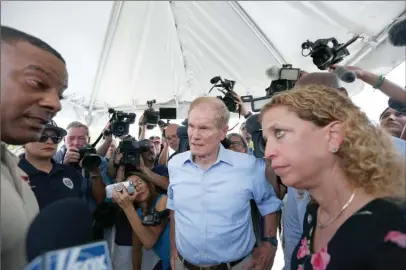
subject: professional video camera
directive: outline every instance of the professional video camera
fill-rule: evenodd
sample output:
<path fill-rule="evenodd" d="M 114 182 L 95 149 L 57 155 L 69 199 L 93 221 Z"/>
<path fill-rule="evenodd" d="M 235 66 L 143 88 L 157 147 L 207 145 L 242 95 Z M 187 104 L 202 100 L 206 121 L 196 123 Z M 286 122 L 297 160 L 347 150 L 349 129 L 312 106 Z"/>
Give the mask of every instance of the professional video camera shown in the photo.
<path fill-rule="evenodd" d="M 163 219 L 168 217 L 169 215 L 169 210 L 167 209 L 162 211 L 158 211 L 154 208 L 152 208 L 147 215 L 143 216 L 142 220 L 142 224 L 145 226 L 156 226 L 161 224 L 162 220 Z"/>
<path fill-rule="evenodd" d="M 292 89 L 297 81 L 300 77 L 302 73 L 301 69 L 297 68 L 293 68 L 291 64 L 286 64 L 281 67 L 273 66 L 266 70 L 266 74 L 272 81 L 269 87 L 265 89 L 266 95 L 261 97 L 257 97 L 255 98 L 251 95 L 241 96 L 241 100 L 245 103 L 250 103 L 252 112 L 259 112 L 263 106 L 269 101 L 274 94 Z"/>
<path fill-rule="evenodd" d="M 92 145 L 87 145 L 79 149 L 80 158 L 78 159 L 82 162 L 82 166 L 86 171 L 91 171 L 99 167 L 102 161 L 100 156 L 98 155 L 96 150 L 94 146 Z M 77 166 L 79 165 L 78 163 Z"/>
<path fill-rule="evenodd" d="M 313 59 L 313 63 L 321 70 L 325 70 L 334 65 L 342 61 L 344 57 L 349 56 L 350 54 L 347 47 L 356 41 L 360 37 L 357 35 L 344 44 L 339 44 L 336 38 L 319 39 L 314 42 L 308 40 L 301 45 L 302 49 L 302 55 L 306 57 L 310 55 Z M 309 53 L 305 55 L 304 51 L 309 49 Z M 330 41 L 332 43 L 332 47 L 329 46 Z"/>
<path fill-rule="evenodd" d="M 131 168 L 135 169 L 139 166 L 140 162 L 140 156 L 142 153 L 146 153 L 150 151 L 149 145 L 143 142 L 141 142 L 137 141 L 133 138 L 129 140 L 122 140 L 119 144 L 118 148 L 119 148 L 120 153 L 123 153 L 123 157 L 120 161 L 120 165 L 122 165 L 126 166 L 126 170 Z"/>
<path fill-rule="evenodd" d="M 239 107 L 235 100 L 235 99 L 232 94 L 236 82 L 234 81 L 229 80 L 225 79 L 224 80 L 219 76 L 215 76 L 217 77 L 213 77 L 210 81 L 211 84 L 215 85 L 210 89 L 208 93 L 209 93 L 215 88 L 219 91 L 224 94 L 224 97 L 218 96 L 216 97 L 223 101 L 227 108 L 230 112 L 237 112 L 239 111 Z"/>
<path fill-rule="evenodd" d="M 156 99 L 149 101 L 147 101 L 148 109 L 145 110 L 143 116 L 144 116 L 144 120 L 142 124 L 146 124 L 147 125 L 147 129 L 151 130 L 152 129 L 157 125 L 160 127 L 165 127 L 168 125 L 161 119 L 175 119 L 177 118 L 176 113 L 176 108 L 159 108 L 159 111 L 155 111 L 152 105 L 156 103 Z"/>
<path fill-rule="evenodd" d="M 118 137 L 124 136 L 128 134 L 129 134 L 129 126 L 135 122 L 136 114 L 134 113 L 125 113 L 121 111 L 117 111 L 111 108 L 108 111 L 111 116 L 109 121 L 111 125 L 109 130 L 104 131 L 104 136 L 108 136 L 112 134 Z"/>

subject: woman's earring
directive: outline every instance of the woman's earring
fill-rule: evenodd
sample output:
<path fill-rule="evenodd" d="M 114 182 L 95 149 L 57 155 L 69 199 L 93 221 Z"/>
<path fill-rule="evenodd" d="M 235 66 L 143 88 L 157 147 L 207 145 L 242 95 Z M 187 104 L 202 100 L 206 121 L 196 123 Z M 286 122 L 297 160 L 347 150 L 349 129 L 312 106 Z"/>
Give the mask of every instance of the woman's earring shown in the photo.
<path fill-rule="evenodd" d="M 337 148 L 333 148 L 329 151 L 332 153 L 336 153 L 337 152 Z"/>

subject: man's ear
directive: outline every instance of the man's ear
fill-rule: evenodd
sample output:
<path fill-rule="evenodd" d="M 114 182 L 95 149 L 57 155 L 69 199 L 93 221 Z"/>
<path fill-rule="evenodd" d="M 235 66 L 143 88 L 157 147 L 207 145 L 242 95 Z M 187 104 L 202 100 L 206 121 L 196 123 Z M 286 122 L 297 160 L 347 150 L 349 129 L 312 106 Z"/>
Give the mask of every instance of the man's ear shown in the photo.
<path fill-rule="evenodd" d="M 91 137 L 88 137 L 87 143 L 89 143 L 90 145 Z"/>
<path fill-rule="evenodd" d="M 224 140 L 226 138 L 228 131 L 229 127 L 228 125 L 224 125 L 222 129 L 221 130 L 221 134 L 222 132 L 221 136 L 221 140 Z"/>
<path fill-rule="evenodd" d="M 327 135 L 329 151 L 335 153 L 333 152 L 337 152 L 340 148 L 344 138 L 343 129 L 342 123 L 338 121 L 334 121 L 325 127 L 327 130 Z"/>

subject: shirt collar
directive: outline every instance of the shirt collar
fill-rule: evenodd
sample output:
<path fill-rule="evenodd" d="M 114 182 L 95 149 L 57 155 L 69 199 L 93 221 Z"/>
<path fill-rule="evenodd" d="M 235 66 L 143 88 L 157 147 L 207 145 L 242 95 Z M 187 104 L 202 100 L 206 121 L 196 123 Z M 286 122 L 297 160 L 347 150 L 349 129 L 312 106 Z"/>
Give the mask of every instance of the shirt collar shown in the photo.
<path fill-rule="evenodd" d="M 43 172 L 34 167 L 25 157 L 25 154 L 22 154 L 20 159 L 18 165 L 28 176 L 40 173 L 44 173 Z M 57 171 L 63 170 L 63 167 L 58 165 L 52 158 L 51 161 L 51 162 L 53 166 L 49 174 L 52 174 Z"/>
<path fill-rule="evenodd" d="M 225 149 L 224 147 L 220 142 L 219 147 L 219 151 L 218 156 L 216 161 L 213 165 L 218 164 L 216 163 L 222 162 L 226 163 L 232 166 L 234 165 L 230 156 L 230 150 Z M 187 158 L 184 162 L 184 164 L 187 162 L 195 163 L 193 161 L 193 156 L 190 150 L 187 156 Z"/>

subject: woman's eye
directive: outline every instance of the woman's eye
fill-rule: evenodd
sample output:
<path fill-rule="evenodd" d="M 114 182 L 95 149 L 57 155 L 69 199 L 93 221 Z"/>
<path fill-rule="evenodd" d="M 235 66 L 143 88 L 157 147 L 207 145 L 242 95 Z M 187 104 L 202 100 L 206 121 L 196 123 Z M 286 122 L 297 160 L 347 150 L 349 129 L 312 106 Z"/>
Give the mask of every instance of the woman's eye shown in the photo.
<path fill-rule="evenodd" d="M 285 132 L 282 130 L 275 130 L 275 134 L 276 138 L 282 138 L 280 137 L 284 136 Z"/>

